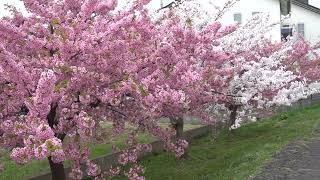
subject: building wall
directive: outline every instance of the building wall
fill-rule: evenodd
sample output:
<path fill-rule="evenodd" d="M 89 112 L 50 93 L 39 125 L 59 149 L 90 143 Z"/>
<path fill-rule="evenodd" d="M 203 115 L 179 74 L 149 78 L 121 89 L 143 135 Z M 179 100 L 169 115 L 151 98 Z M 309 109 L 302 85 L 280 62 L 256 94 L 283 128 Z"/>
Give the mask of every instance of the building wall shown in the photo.
<path fill-rule="evenodd" d="M 233 6 L 230 10 L 226 12 L 219 21 L 224 25 L 227 25 L 234 24 L 234 16 L 232 16 L 236 13 L 241 13 L 242 19 L 242 23 L 244 23 L 248 20 L 252 18 L 252 12 L 258 12 L 269 13 L 270 15 L 270 24 L 272 24 L 280 21 L 280 5 L 279 0 L 258 0 L 259 2 L 258 4 L 256 0 L 241 0 Z M 280 25 L 278 25 L 274 27 L 274 28 L 270 33 L 266 34 L 266 37 L 270 37 L 273 41 L 280 41 L 281 36 Z M 227 1 L 225 0 L 198 0 L 202 2 L 200 3 L 208 4 L 206 11 L 210 11 L 210 9 L 214 9 L 213 8 L 212 4 L 216 5 L 220 7 Z M 160 7 L 160 0 L 152 0 L 151 3 L 153 8 L 157 7 L 156 6 Z M 165 5 L 173 1 L 171 0 L 163 0 L 163 4 Z M 156 1 L 158 3 L 153 3 Z"/>
<path fill-rule="evenodd" d="M 248 20 L 252 18 L 252 12 L 258 12 L 269 13 L 270 17 L 270 23 L 275 23 L 280 21 L 280 5 L 279 0 L 259 0 L 259 3 L 257 3 L 257 0 L 241 0 L 233 7 L 222 17 L 221 22 L 224 24 L 229 24 L 234 23 L 234 19 L 233 15 L 236 13 L 241 13 L 242 17 L 242 23 L 244 23 L 248 21 Z M 280 25 L 276 25 L 270 33 L 266 34 L 266 37 L 270 37 L 273 41 L 280 41 L 281 36 Z"/>
<path fill-rule="evenodd" d="M 320 8 L 320 0 L 309 0 L 309 4 L 315 7 Z"/>
<path fill-rule="evenodd" d="M 234 23 L 234 19 L 233 15 L 236 13 L 241 13 L 242 19 L 242 24 L 252 17 L 252 12 L 266 12 L 270 14 L 270 23 L 278 22 L 280 19 L 280 5 L 279 0 L 259 0 L 259 4 L 256 0 L 240 0 L 237 4 L 228 11 L 220 20 L 224 25 L 228 25 Z M 298 6 L 292 4 L 291 11 L 292 9 L 292 23 L 296 24 L 299 23 L 305 23 L 305 38 L 311 42 L 320 41 L 320 14 L 315 13 Z M 7 3 L 16 5 L 19 9 L 25 12 L 24 7 L 21 1 L 17 0 L 0 0 L 0 17 L 8 14 L 4 9 L 4 4 Z M 265 35 L 275 41 L 280 41 L 281 34 L 280 31 L 280 25 L 278 25 L 269 33 Z M 151 9 L 160 9 L 160 0 L 152 0 L 148 7 Z M 201 0 L 201 2 L 206 3 L 210 2 L 213 3 L 218 3 L 218 5 L 222 5 L 225 0 Z M 320 0 L 309 0 L 309 4 L 320 8 Z M 162 0 L 164 5 L 169 4 L 173 0 Z M 127 2 L 125 0 L 121 0 L 119 4 Z M 208 5 L 208 9 L 213 7 Z"/>
<path fill-rule="evenodd" d="M 320 41 L 320 14 L 313 12 L 293 4 L 292 3 L 291 11 L 292 9 L 291 16 L 291 22 L 295 25 L 297 25 L 299 23 L 304 23 L 305 29 L 305 39 L 313 43 Z"/>

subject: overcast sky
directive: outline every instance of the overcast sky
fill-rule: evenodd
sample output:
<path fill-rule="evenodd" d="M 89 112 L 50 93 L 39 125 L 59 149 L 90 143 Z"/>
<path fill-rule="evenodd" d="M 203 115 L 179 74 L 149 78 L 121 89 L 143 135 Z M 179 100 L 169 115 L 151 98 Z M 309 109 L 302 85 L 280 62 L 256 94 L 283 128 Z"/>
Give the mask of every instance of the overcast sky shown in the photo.
<path fill-rule="evenodd" d="M 26 11 L 24 7 L 23 2 L 20 0 L 0 0 L 0 17 L 2 17 L 10 14 L 9 13 L 6 9 L 5 11 L 5 4 L 15 5 L 14 6 L 16 7 L 22 12 L 26 13 Z M 160 7 L 160 0 L 152 0 L 152 1 L 149 6 L 151 9 L 155 9 Z M 119 6 L 122 5 L 123 5 L 128 1 L 126 0 L 118 0 Z M 165 5 L 173 1 L 171 0 L 163 0 L 163 4 Z"/>
<path fill-rule="evenodd" d="M 5 4 L 8 4 L 13 5 L 17 8 L 23 12 L 25 12 L 25 9 L 23 4 L 22 1 L 18 0 L 0 0 L 0 17 L 7 15 L 9 15 L 8 11 L 6 10 L 5 9 Z"/>
<path fill-rule="evenodd" d="M 5 10 L 5 8 L 4 4 L 8 4 L 13 5 L 19 9 L 23 12 L 26 12 L 23 4 L 22 1 L 18 0 L 0 0 L 0 17 L 7 15 L 9 15 L 8 11 Z M 152 9 L 156 9 L 160 7 L 160 0 L 152 0 L 152 1 L 149 6 Z M 309 2 L 310 4 L 319 8 L 320 8 L 320 0 L 309 0 Z M 128 1 L 126 0 L 118 0 L 119 4 L 122 5 L 126 3 Z M 166 5 L 173 1 L 171 0 L 163 0 L 163 4 Z"/>

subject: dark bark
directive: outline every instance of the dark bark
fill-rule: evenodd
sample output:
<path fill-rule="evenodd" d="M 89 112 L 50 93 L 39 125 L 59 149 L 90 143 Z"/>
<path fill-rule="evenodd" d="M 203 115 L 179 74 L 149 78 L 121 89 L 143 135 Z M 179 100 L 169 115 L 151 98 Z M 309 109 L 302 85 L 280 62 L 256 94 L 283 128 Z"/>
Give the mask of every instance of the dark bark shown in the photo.
<path fill-rule="evenodd" d="M 184 139 L 183 131 L 184 125 L 184 123 L 183 118 L 178 118 L 176 122 L 175 131 L 176 129 L 176 138 L 179 139 Z"/>
<path fill-rule="evenodd" d="M 179 141 L 177 140 L 181 139 L 185 140 L 184 133 L 184 122 L 183 118 L 170 118 L 170 121 L 172 125 L 176 132 L 175 141 Z M 187 158 L 187 149 L 186 149 L 184 154 L 180 157 L 180 159 L 184 159 Z"/>
<path fill-rule="evenodd" d="M 63 162 L 59 163 L 54 163 L 51 158 L 52 157 L 48 157 L 48 159 L 51 171 L 52 176 L 52 180 L 66 180 L 66 177 Z M 48 115 L 47 116 L 47 120 L 50 127 L 53 128 L 55 124 L 56 125 L 57 125 L 56 116 L 56 114 L 58 106 L 57 104 L 52 104 L 51 107 L 51 109 Z M 56 134 L 54 135 L 62 141 L 64 140 L 65 134 Z"/>
<path fill-rule="evenodd" d="M 66 180 L 66 177 L 63 164 L 62 162 L 60 163 L 54 163 L 51 159 L 51 157 L 48 157 L 50 167 L 52 176 L 52 180 Z"/>
<path fill-rule="evenodd" d="M 50 127 L 53 128 L 53 126 L 57 124 L 56 119 L 56 113 L 58 106 L 57 104 L 51 104 L 51 108 L 49 114 L 47 116 L 47 120 Z"/>
<path fill-rule="evenodd" d="M 64 169 L 63 162 L 59 163 L 54 163 L 51 158 L 52 157 L 48 157 L 48 159 L 51 171 L 52 176 L 52 180 L 66 180 L 66 177 Z M 50 127 L 52 128 L 56 125 L 58 124 L 57 119 L 57 113 L 58 105 L 57 103 L 53 103 L 52 102 L 51 107 L 49 114 L 47 116 L 47 120 Z M 50 58 L 51 57 L 53 57 L 56 52 L 57 54 L 58 50 L 53 49 L 49 49 Z M 54 135 L 62 141 L 64 140 L 65 134 L 56 134 Z M 50 33 L 53 34 L 54 34 L 54 28 L 52 24 L 50 24 L 49 27 Z"/>
<path fill-rule="evenodd" d="M 182 3 L 182 0 L 174 0 L 174 1 L 160 8 L 158 11 L 168 8 L 170 9 Z"/>
<path fill-rule="evenodd" d="M 237 115 L 238 106 L 236 105 L 230 105 L 229 108 L 230 112 L 231 111 L 228 124 L 228 128 L 232 127 L 235 123 Z"/>
<path fill-rule="evenodd" d="M 176 139 L 182 139 L 184 138 L 183 134 L 183 130 L 184 124 L 183 118 L 170 118 L 171 125 L 173 126 L 173 130 L 174 128 L 176 132 Z"/>

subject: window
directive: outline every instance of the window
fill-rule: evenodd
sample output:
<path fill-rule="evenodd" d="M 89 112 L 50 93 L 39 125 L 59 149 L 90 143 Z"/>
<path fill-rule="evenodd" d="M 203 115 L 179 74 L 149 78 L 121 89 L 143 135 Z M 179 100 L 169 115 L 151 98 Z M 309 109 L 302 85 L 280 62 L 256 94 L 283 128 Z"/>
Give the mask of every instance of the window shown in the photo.
<path fill-rule="evenodd" d="M 288 25 L 283 25 L 281 28 L 281 39 L 285 41 L 286 41 L 288 36 L 292 36 L 292 27 L 291 27 Z"/>
<path fill-rule="evenodd" d="M 305 35 L 305 27 L 304 23 L 298 23 L 297 26 L 297 30 L 300 35 L 304 37 Z"/>
<path fill-rule="evenodd" d="M 236 22 L 240 24 L 242 23 L 242 18 L 241 13 L 235 13 L 234 16 L 234 22 Z"/>

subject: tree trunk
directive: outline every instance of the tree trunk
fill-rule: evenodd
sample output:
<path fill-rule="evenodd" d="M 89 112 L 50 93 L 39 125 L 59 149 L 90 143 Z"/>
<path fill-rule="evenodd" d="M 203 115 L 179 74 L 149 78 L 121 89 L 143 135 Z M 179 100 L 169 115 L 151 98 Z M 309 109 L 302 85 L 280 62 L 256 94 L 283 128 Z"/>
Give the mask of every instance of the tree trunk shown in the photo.
<path fill-rule="evenodd" d="M 52 176 L 52 180 L 66 180 L 66 177 L 64 169 L 63 163 L 54 163 L 51 159 L 51 157 L 48 157 L 50 167 Z"/>
<path fill-rule="evenodd" d="M 228 128 L 232 127 L 235 123 L 237 115 L 238 106 L 236 105 L 231 105 L 229 108 L 230 112 L 231 111 L 228 124 Z"/>
<path fill-rule="evenodd" d="M 178 118 L 176 121 L 176 127 L 175 125 L 176 134 L 176 138 L 179 139 L 184 139 L 183 131 L 184 125 L 184 123 L 183 118 Z"/>
<path fill-rule="evenodd" d="M 175 128 L 176 134 L 175 141 L 178 141 L 180 139 L 185 139 L 184 134 L 184 122 L 183 118 L 170 118 L 170 121 L 173 126 L 174 130 Z M 186 148 L 185 153 L 179 158 L 186 158 L 187 156 L 187 150 Z"/>
<path fill-rule="evenodd" d="M 176 132 L 176 136 L 175 137 L 177 141 L 177 139 L 181 139 L 185 138 L 183 136 L 183 131 L 184 123 L 183 118 L 170 118 L 170 122 L 173 128 Z"/>
<path fill-rule="evenodd" d="M 52 180 L 66 180 L 66 176 L 65 174 L 63 162 L 59 163 L 54 163 L 51 158 L 52 157 L 48 157 L 50 167 L 52 176 Z M 56 104 L 52 104 L 51 107 L 49 114 L 47 116 L 48 123 L 51 128 L 53 128 L 57 123 L 56 118 L 58 105 Z M 67 135 L 63 134 L 55 134 L 55 136 L 61 140 L 63 143 L 64 137 Z"/>

